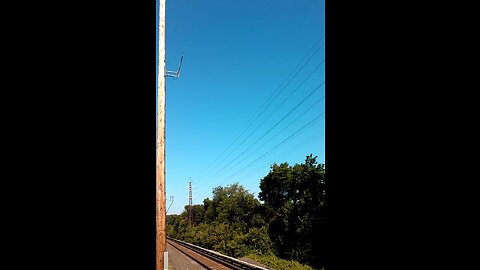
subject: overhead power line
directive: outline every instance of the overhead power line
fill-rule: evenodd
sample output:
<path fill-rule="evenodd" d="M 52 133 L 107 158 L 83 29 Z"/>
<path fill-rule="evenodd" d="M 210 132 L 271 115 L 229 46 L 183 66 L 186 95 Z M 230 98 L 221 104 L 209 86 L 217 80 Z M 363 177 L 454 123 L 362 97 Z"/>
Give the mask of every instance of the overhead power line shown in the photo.
<path fill-rule="evenodd" d="M 238 163 L 241 163 L 246 159 L 255 153 L 259 150 L 269 142 L 273 140 L 275 138 L 290 126 L 295 123 L 303 116 L 309 111 L 314 108 L 314 106 L 321 102 L 324 98 L 326 96 L 322 96 L 319 100 L 314 103 L 306 110 L 301 114 L 296 117 L 298 118 L 296 118 L 288 124 L 281 130 L 267 140 L 267 142 L 261 145 Z M 325 113 L 320 114 L 323 116 L 324 114 Z M 258 139 L 257 142 L 259 141 Z"/>
<path fill-rule="evenodd" d="M 263 169 L 267 168 L 272 164 L 277 161 L 281 159 L 287 154 L 291 154 L 296 152 L 300 150 L 305 146 L 309 144 L 320 137 L 325 134 L 325 130 L 323 129 L 315 133 L 311 136 L 303 140 L 299 143 L 277 156 L 271 159 L 267 162 L 265 162 L 261 164 L 254 171 L 249 173 L 255 173 Z M 248 171 L 244 171 L 242 175 L 239 176 L 245 175 L 246 174 L 244 173 Z"/>
<path fill-rule="evenodd" d="M 218 175 L 232 164 L 240 157 L 260 141 L 271 131 L 287 118 L 292 113 L 310 97 L 319 89 L 325 84 L 325 81 L 324 81 L 314 89 L 301 101 L 285 115 L 278 121 L 266 132 L 258 139 L 252 144 L 243 151 L 227 164 L 219 171 L 210 177 L 208 178 L 212 178 Z M 309 108 L 303 113 L 293 121 L 289 124 L 288 123 L 287 127 L 291 125 L 295 121 L 299 119 L 299 117 L 303 115 L 311 109 L 313 108 L 313 105 Z M 275 137 L 284 130 L 286 129 L 286 127 L 283 129 L 273 137 L 271 139 Z M 314 105 L 321 101 L 325 97 L 322 97 L 319 101 L 314 104 Z M 240 163 L 244 160 L 246 159 L 244 158 Z"/>
<path fill-rule="evenodd" d="M 320 64 L 316 66 L 314 70 L 313 69 L 310 73 L 296 88 L 283 100 L 279 106 L 278 106 L 259 124 L 253 130 L 248 136 L 244 138 L 242 142 L 232 151 L 218 164 L 220 164 L 224 161 L 242 145 L 249 138 L 274 114 L 289 98 L 311 77 L 318 68 L 324 64 L 325 60 L 322 60 Z M 212 175 L 208 178 L 212 177 L 222 171 L 231 164 L 239 157 L 247 151 L 245 150 L 234 158 L 234 159 L 224 166 L 218 172 L 213 175 Z M 204 177 L 204 181 L 206 177 Z M 324 81 L 322 84 L 323 85 Z"/>
<path fill-rule="evenodd" d="M 265 153 L 256 159 L 251 162 L 247 165 L 229 176 L 230 177 L 224 178 L 226 179 L 230 179 L 232 178 L 239 173 L 243 171 L 251 166 L 256 162 L 266 156 L 270 154 L 283 144 L 299 134 L 303 131 L 312 126 L 322 117 L 324 113 L 323 113 L 313 118 L 310 122 L 303 126 L 288 137 Z M 217 184 L 223 181 L 216 181 Z"/>
<path fill-rule="evenodd" d="M 231 146 L 235 144 L 238 140 L 264 112 L 283 91 L 290 83 L 303 69 L 306 65 L 312 58 L 323 46 L 325 42 L 322 42 L 321 46 L 314 51 L 314 52 L 289 81 L 288 79 L 317 45 L 324 38 L 324 34 L 312 47 L 305 55 L 302 60 L 298 62 L 296 66 L 282 82 L 279 86 L 269 97 L 266 101 L 249 120 L 245 123 L 246 128 L 241 127 L 243 131 L 231 142 L 213 162 L 209 167 L 204 173 L 200 174 L 200 178 L 209 174 L 219 165 L 234 152 L 240 146 L 238 146 L 233 150 L 220 162 L 216 163 L 224 153 L 226 153 Z M 270 99 L 274 96 L 274 97 L 271 101 Z M 288 81 L 284 86 L 284 84 L 288 80 Z M 275 95 L 276 91 L 278 93 Z M 240 145 L 244 142 L 243 141 Z M 217 164 L 214 166 L 212 165 Z"/>

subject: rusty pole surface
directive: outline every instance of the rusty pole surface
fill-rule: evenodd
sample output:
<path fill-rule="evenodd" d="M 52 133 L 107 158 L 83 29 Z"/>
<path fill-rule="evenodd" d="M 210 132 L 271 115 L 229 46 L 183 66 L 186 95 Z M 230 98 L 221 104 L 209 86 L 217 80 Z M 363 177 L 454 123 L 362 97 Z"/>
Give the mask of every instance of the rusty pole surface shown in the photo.
<path fill-rule="evenodd" d="M 165 196 L 165 100 L 166 96 L 165 79 L 165 0 L 159 0 L 159 51 L 158 84 L 157 117 L 157 128 L 156 151 L 156 270 L 164 270 L 164 253 L 166 249 L 166 225 Z"/>

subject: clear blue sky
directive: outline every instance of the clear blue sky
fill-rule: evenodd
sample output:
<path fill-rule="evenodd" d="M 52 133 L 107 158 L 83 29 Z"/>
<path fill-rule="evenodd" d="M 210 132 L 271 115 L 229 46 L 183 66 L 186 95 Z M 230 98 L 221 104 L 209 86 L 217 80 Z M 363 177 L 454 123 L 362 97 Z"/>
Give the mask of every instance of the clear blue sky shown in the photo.
<path fill-rule="evenodd" d="M 212 197 L 212 188 L 238 182 L 256 195 L 260 192 L 259 180 L 268 173 L 270 165 L 276 162 L 302 163 L 309 153 L 317 154 L 319 163 L 325 163 L 324 127 L 325 93 L 324 77 L 325 69 L 324 23 L 325 19 L 324 0 L 204 0 L 166 0 L 166 60 L 167 70 L 176 70 L 182 51 L 185 56 L 179 80 L 167 78 L 166 89 L 166 184 L 167 206 L 171 194 L 176 198 L 167 214 L 180 213 L 188 202 L 188 183 L 190 176 L 193 183 L 193 204 L 201 204 L 206 197 Z"/>

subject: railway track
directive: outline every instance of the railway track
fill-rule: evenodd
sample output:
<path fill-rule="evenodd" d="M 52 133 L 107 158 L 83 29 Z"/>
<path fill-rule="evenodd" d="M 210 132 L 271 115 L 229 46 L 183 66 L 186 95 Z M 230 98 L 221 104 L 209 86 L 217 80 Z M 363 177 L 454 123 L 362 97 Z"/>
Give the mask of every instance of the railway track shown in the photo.
<path fill-rule="evenodd" d="M 172 246 L 191 258 L 198 263 L 207 269 L 216 270 L 232 269 L 237 270 L 267 270 L 269 269 L 261 267 L 227 256 L 220 253 L 187 243 L 180 240 L 175 239 L 167 237 L 167 242 Z"/>

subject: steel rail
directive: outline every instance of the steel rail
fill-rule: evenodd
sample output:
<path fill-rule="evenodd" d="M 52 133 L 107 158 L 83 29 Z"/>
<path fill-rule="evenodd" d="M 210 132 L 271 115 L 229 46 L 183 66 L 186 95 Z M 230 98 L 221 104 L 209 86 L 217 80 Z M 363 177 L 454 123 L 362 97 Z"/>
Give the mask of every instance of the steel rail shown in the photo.
<path fill-rule="evenodd" d="M 239 260 L 235 258 L 224 255 L 215 251 L 209 250 L 189 243 L 173 238 L 167 237 L 167 239 L 191 250 L 219 263 L 235 270 L 270 270 L 265 268 L 246 262 Z"/>

